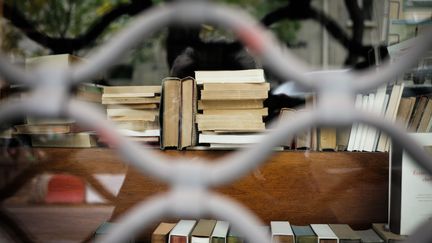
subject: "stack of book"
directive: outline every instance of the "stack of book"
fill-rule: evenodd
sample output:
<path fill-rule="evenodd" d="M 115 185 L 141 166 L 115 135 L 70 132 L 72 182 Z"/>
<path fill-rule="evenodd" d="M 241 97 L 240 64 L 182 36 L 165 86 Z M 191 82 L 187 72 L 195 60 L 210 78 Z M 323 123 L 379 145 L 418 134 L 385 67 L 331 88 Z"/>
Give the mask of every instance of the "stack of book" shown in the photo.
<path fill-rule="evenodd" d="M 264 107 L 264 100 L 267 99 L 270 86 L 265 80 L 263 70 L 261 69 L 251 69 L 253 70 L 229 71 L 196 71 L 195 74 L 197 83 L 199 87 L 198 113 L 196 119 L 199 135 L 198 142 L 201 144 L 209 144 L 211 148 L 218 148 L 227 149 L 244 147 L 259 141 L 263 135 L 258 133 L 265 131 L 265 124 L 262 118 L 268 115 L 268 109 Z"/>
<path fill-rule="evenodd" d="M 73 119 L 37 119 L 33 117 L 27 117 L 25 123 L 20 125 L 15 125 L 15 134 L 20 135 L 26 135 L 30 136 L 32 146 L 37 147 L 72 147 L 81 148 L 98 146 L 96 137 L 92 131 L 83 128 L 77 125 Z M 31 58 L 26 60 L 26 69 L 32 69 L 42 65 L 46 65 L 64 68 L 70 66 L 74 63 L 84 61 L 78 57 L 66 54 L 62 55 L 54 55 Z M 100 104 L 101 88 L 100 86 L 89 84 L 81 84 L 78 88 L 78 93 L 76 98 L 83 100 L 90 101 L 96 104 Z M 82 98 L 85 96 L 90 96 L 87 98 Z"/>
<path fill-rule="evenodd" d="M 102 104 L 106 105 L 107 119 L 114 121 L 120 132 L 134 141 L 151 143 L 155 144 L 159 144 L 160 136 L 160 130 L 158 118 L 159 114 L 159 105 L 161 98 L 161 86 L 109 86 L 103 88 Z"/>

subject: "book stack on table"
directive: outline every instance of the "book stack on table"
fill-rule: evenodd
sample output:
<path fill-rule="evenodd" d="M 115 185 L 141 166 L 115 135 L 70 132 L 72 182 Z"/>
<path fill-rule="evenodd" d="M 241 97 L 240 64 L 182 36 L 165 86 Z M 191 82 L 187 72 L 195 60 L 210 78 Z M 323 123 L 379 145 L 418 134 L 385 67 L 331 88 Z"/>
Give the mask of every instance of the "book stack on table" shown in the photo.
<path fill-rule="evenodd" d="M 56 119 L 40 119 L 32 117 L 27 117 L 25 124 L 15 125 L 15 133 L 19 136 L 29 136 L 33 147 L 65 147 L 80 148 L 93 147 L 97 146 L 97 139 L 94 133 L 89 129 L 84 128 L 77 125 L 73 119 L 64 119 L 60 118 Z M 26 60 L 26 69 L 33 69 L 42 66 L 46 66 L 62 68 L 69 67 L 75 63 L 84 62 L 86 61 L 76 56 L 66 54 L 60 55 L 53 55 L 30 58 Z M 79 100 L 88 102 L 103 109 L 101 102 L 102 90 L 101 86 L 89 83 L 83 83 L 78 86 L 77 91 L 74 97 Z"/>
<path fill-rule="evenodd" d="M 151 143 L 159 145 L 160 131 L 158 118 L 159 114 L 159 105 L 161 97 L 161 86 L 112 86 L 103 88 L 102 103 L 107 106 L 107 118 L 110 120 L 115 122 L 115 124 L 121 133 L 134 141 Z"/>
<path fill-rule="evenodd" d="M 251 144 L 259 142 L 262 136 L 261 132 L 265 131 L 265 124 L 262 118 L 268 115 L 268 109 L 264 107 L 264 100 L 268 98 L 268 92 L 271 86 L 265 81 L 263 69 L 250 69 L 252 70 L 228 71 L 196 71 L 195 73 L 197 84 L 199 88 L 198 113 L 195 117 L 199 132 L 198 143 L 203 144 L 209 144 L 211 148 L 237 148 L 247 146 Z"/>

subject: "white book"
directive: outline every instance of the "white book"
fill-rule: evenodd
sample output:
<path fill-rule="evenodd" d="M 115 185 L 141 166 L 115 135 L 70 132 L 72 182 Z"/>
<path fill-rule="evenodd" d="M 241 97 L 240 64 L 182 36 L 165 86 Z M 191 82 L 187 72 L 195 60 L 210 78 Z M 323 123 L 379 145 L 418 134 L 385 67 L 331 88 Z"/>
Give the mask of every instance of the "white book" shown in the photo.
<path fill-rule="evenodd" d="M 211 241 L 213 241 L 213 238 L 218 239 L 223 239 L 225 243 L 226 243 L 226 238 L 228 233 L 229 227 L 229 222 L 223 221 L 217 221 L 217 222 L 214 229 L 211 237 Z"/>
<path fill-rule="evenodd" d="M 381 111 L 380 116 L 382 116 L 383 117 L 385 113 L 386 109 L 388 105 L 389 100 L 389 96 L 387 93 L 385 96 L 384 104 Z M 373 151 L 377 151 L 377 148 L 379 139 L 381 132 L 379 131 L 377 131 L 377 137 L 376 135 L 373 147 Z"/>
<path fill-rule="evenodd" d="M 361 124 L 358 124 L 357 134 L 354 143 L 354 150 L 356 151 L 360 151 L 361 149 L 361 140 L 364 135 L 365 129 L 365 124 L 363 123 L 359 123 Z M 362 96 L 361 108 L 363 111 L 367 110 L 368 101 L 368 97 L 369 96 L 366 95 Z"/>
<path fill-rule="evenodd" d="M 360 151 L 365 151 L 366 149 L 366 144 L 368 140 L 370 135 L 371 135 L 371 131 L 370 130 L 374 128 L 366 124 L 364 126 L 364 131 L 361 139 L 360 146 Z M 370 113 L 372 113 L 375 100 L 375 94 L 371 94 L 373 93 L 369 94 L 368 99 L 366 111 Z"/>
<path fill-rule="evenodd" d="M 322 240 L 335 240 L 339 243 L 339 239 L 329 226 L 328 224 L 311 224 L 310 226 L 317 236 L 318 238 L 318 242 L 320 242 Z"/>
<path fill-rule="evenodd" d="M 383 86 L 379 88 L 378 88 L 374 98 L 373 107 L 371 111 L 374 115 L 379 116 L 381 115 L 385 104 L 386 92 L 386 85 Z M 371 152 L 375 150 L 374 146 L 375 142 L 378 138 L 379 134 L 378 130 L 374 127 L 369 126 L 365 145 L 364 150 L 364 151 Z"/>
<path fill-rule="evenodd" d="M 384 117 L 387 121 L 394 122 L 395 122 L 396 117 L 403 89 L 403 84 L 399 85 L 395 84 L 392 89 L 389 100 L 388 104 Z M 382 152 L 388 151 L 388 136 L 385 134 L 381 133 L 380 137 L 378 142 L 377 151 Z"/>
<path fill-rule="evenodd" d="M 352 126 L 349 139 L 347 151 L 353 151 L 354 149 L 355 140 L 357 136 L 357 132 L 359 124 L 358 123 L 354 123 Z M 355 109 L 360 109 L 362 104 L 362 96 L 361 94 L 357 94 L 356 96 L 355 105 Z"/>
<path fill-rule="evenodd" d="M 286 238 L 290 238 L 294 240 L 294 234 L 291 227 L 290 223 L 287 221 L 272 221 L 270 222 L 271 232 L 271 240 L 272 242 L 276 242 L 277 238 L 281 237 Z"/>
<path fill-rule="evenodd" d="M 265 83 L 264 73 L 263 69 L 250 69 L 248 70 L 243 70 L 221 71 L 195 71 L 195 77 L 197 84 L 212 83 Z"/>
<path fill-rule="evenodd" d="M 404 87 L 404 83 L 402 83 L 399 88 L 396 98 L 396 104 L 394 108 L 394 110 L 392 110 L 392 113 L 390 119 L 392 120 L 390 121 L 394 123 L 396 122 L 397 112 L 399 108 L 400 103 L 402 96 Z M 386 141 L 385 148 L 385 152 L 388 152 L 390 148 L 391 139 L 388 136 Z"/>
<path fill-rule="evenodd" d="M 200 135 L 199 133 L 199 143 L 219 143 L 240 144 L 248 144 L 257 143 L 261 141 L 265 135 L 263 134 L 205 134 L 201 133 Z"/>
<path fill-rule="evenodd" d="M 171 231 L 169 235 L 169 239 L 168 243 L 172 243 L 171 242 L 172 237 L 183 237 L 186 239 L 186 243 L 189 243 L 190 241 L 190 236 L 193 229 L 196 223 L 196 220 L 180 220 L 176 225 Z"/>
<path fill-rule="evenodd" d="M 119 133 L 125 136 L 142 137 L 149 137 L 160 136 L 160 129 L 150 129 L 143 131 L 137 131 L 126 129 L 119 129 Z"/>
<path fill-rule="evenodd" d="M 420 166 L 417 163 L 407 152 L 399 147 L 392 146 L 390 168 L 391 182 L 389 187 L 390 197 L 389 204 L 390 212 L 389 216 L 390 228 L 393 232 L 402 235 L 410 235 L 419 226 L 424 222 L 430 220 L 432 216 L 432 178 L 430 174 Z M 432 156 L 432 133 L 409 133 L 408 135 L 416 141 Z"/>

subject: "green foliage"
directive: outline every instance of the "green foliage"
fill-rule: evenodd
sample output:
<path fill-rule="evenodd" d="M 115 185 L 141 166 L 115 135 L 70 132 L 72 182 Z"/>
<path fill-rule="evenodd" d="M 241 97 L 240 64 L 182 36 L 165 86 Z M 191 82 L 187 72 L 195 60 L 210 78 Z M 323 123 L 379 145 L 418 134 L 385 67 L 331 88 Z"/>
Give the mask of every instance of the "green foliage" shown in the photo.
<path fill-rule="evenodd" d="M 221 2 L 236 6 L 246 11 L 253 16 L 258 20 L 262 19 L 265 15 L 287 4 L 290 1 L 284 0 L 274 0 L 270 1 L 266 0 L 218 0 Z M 298 21 L 293 21 L 285 20 L 271 26 L 271 29 L 280 40 L 285 43 L 292 43 L 296 41 L 296 35 L 297 31 L 301 28 L 301 23 Z"/>
<path fill-rule="evenodd" d="M 15 6 L 23 13 L 26 18 L 35 24 L 37 30 L 51 37 L 70 38 L 74 38 L 85 33 L 96 20 L 121 3 L 127 3 L 132 0 L 30 0 L 3 0 L 9 4 Z M 258 20 L 265 16 L 268 13 L 287 3 L 287 0 L 274 0 L 270 1 L 262 0 L 218 0 L 221 2 L 236 6 L 250 13 Z M 296 33 L 300 27 L 299 22 L 291 21 L 283 21 L 271 27 L 281 41 L 288 43 L 295 41 Z M 133 59 L 137 62 L 148 60 L 154 57 L 154 46 L 160 47 L 164 39 L 163 35 L 156 35 L 145 42 L 140 51 L 133 54 Z M 5 27 L 3 31 L 4 34 L 2 46 L 4 50 L 21 54 L 18 44 L 20 39 L 25 36 L 9 26 L 9 29 Z M 102 41 L 125 26 L 131 18 L 126 16 L 123 16 L 114 21 L 104 32 L 102 36 L 98 38 L 98 44 Z M 214 38 L 227 37 L 231 39 L 230 33 L 215 29 L 204 29 L 204 35 L 208 38 Z M 155 4 L 159 4 L 165 2 L 162 0 L 151 0 Z"/>

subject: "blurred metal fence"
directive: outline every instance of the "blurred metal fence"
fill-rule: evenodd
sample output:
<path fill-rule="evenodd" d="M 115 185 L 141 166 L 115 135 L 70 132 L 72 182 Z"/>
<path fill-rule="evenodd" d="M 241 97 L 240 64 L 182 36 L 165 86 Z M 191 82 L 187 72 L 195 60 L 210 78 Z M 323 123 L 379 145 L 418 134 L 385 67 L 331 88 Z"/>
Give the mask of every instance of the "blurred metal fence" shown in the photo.
<path fill-rule="evenodd" d="M 165 215 L 181 217 L 189 216 L 197 217 L 206 213 L 230 221 L 237 230 L 246 237 L 247 242 L 264 243 L 270 238 L 258 228 L 259 219 L 241 205 L 223 196 L 211 191 L 211 187 L 229 183 L 246 174 L 265 161 L 272 152 L 272 148 L 287 140 L 300 130 L 319 125 L 345 126 L 357 121 L 373 126 L 388 134 L 393 142 L 401 146 L 423 167 L 432 174 L 432 160 L 415 141 L 406 135 L 404 129 L 384 120 L 376 115 L 355 109 L 354 104 L 355 93 L 369 90 L 391 81 L 415 64 L 418 60 L 432 45 L 432 31 L 419 37 L 415 46 L 405 58 L 393 63 L 385 63 L 377 69 L 373 68 L 360 72 L 350 72 L 324 75 L 317 80 L 305 75 L 310 69 L 308 65 L 295 58 L 293 54 L 279 49 L 280 45 L 275 38 L 252 18 L 240 10 L 204 1 L 179 1 L 171 4 L 155 7 L 141 14 L 126 28 L 98 49 L 96 53 L 88 58 L 88 63 L 64 69 L 52 69 L 48 67 L 42 67 L 33 72 L 26 72 L 8 63 L 4 58 L 0 58 L 0 75 L 10 82 L 28 84 L 32 89 L 31 95 L 23 100 L 5 103 L 0 106 L 0 122 L 3 123 L 20 116 L 29 115 L 40 117 L 69 117 L 86 126 L 91 127 L 108 139 L 122 156 L 125 162 L 133 166 L 141 172 L 164 181 L 170 185 L 170 191 L 143 202 L 131 210 L 119 220 L 118 224 L 99 242 L 123 242 Z M 249 50 L 260 57 L 265 67 L 279 76 L 296 82 L 306 91 L 317 92 L 317 108 L 298 115 L 274 126 L 273 130 L 258 144 L 250 148 L 236 152 L 216 162 L 192 161 L 182 158 L 168 158 L 154 151 L 145 148 L 122 137 L 97 109 L 73 99 L 69 95 L 69 88 L 79 82 L 91 79 L 109 68 L 128 50 L 134 47 L 154 32 L 169 25 L 195 25 L 202 23 L 210 23 L 227 30 L 233 31 Z M 420 226 L 408 240 L 410 242 L 432 242 L 431 224 Z"/>

